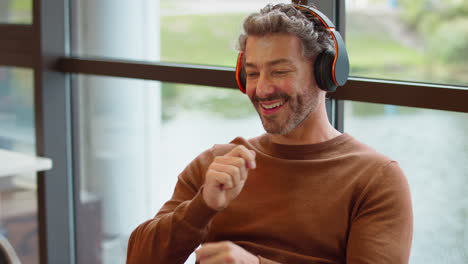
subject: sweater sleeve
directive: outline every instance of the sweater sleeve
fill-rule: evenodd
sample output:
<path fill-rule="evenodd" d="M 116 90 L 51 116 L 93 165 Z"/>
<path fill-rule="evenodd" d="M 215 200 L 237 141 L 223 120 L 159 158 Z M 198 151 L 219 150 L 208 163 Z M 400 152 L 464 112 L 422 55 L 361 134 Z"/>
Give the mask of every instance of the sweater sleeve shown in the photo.
<path fill-rule="evenodd" d="M 347 264 L 369 264 L 373 263 L 390 264 L 406 264 L 409 260 L 413 228 L 413 220 L 411 200 L 408 183 L 404 174 L 396 162 L 392 161 L 385 165 L 366 186 L 360 196 L 357 202 L 357 210 L 352 220 L 348 241 L 347 252 Z"/>
<path fill-rule="evenodd" d="M 203 240 L 208 230 L 209 223 L 216 213 L 216 211 L 208 207 L 205 203 L 202 196 L 202 185 L 204 181 L 204 175 L 213 158 L 213 153 L 209 150 L 203 153 L 190 163 L 179 176 L 172 198 L 167 202 L 164 205 L 154 218 L 147 221 L 138 226 L 132 233 L 129 240 L 127 254 L 127 264 L 147 264 L 151 263 L 172 264 L 183 263 Z"/>

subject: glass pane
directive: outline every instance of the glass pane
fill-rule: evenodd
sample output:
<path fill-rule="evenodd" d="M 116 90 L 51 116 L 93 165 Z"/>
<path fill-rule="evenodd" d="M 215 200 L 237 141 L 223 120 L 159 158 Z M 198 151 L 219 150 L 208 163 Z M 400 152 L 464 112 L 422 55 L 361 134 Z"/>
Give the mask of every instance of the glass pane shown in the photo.
<path fill-rule="evenodd" d="M 237 58 L 236 44 L 240 31 L 243 20 L 246 16 L 253 12 L 257 12 L 268 3 L 280 3 L 285 1 L 258 0 L 256 1 L 213 1 L 209 0 L 195 1 L 181 1 L 161 0 L 161 60 L 175 62 L 199 64 L 206 64 L 228 66 L 235 66 L 235 62 Z"/>
<path fill-rule="evenodd" d="M 0 23 L 19 24 L 32 24 L 32 0 L 0 0 Z"/>
<path fill-rule="evenodd" d="M 37 208 L 37 193 L 36 174 L 31 173 L 11 175 L 0 175 L 0 234 L 6 237 L 13 247 L 22 263 L 39 263 Z M 33 71 L 28 69 L 0 67 L 0 149 L 8 150 L 32 155 L 36 153 L 35 134 L 33 93 Z M 0 160 L 0 166 L 2 166 L 2 160 Z"/>
<path fill-rule="evenodd" d="M 125 263 L 126 247 L 130 233 L 142 222 L 153 217 L 165 201 L 171 197 L 178 175 L 192 159 L 215 143 L 228 142 L 237 136 L 252 137 L 264 132 L 261 124 L 248 98 L 237 90 L 157 82 L 105 77 L 85 76 L 74 77 L 74 87 L 77 87 L 79 108 L 78 125 L 80 171 L 77 184 L 80 188 L 77 192 L 77 233 L 78 263 L 89 264 L 99 263 L 108 264 Z M 195 263 L 193 256 L 187 263 Z M 173 151 L 177 149 L 184 149 L 184 151 Z"/>
<path fill-rule="evenodd" d="M 400 163 L 408 178 L 412 195 L 414 215 L 414 236 L 410 264 L 468 263 L 468 200 L 466 194 L 468 190 L 468 140 L 466 136 L 468 131 L 468 114 L 385 105 L 351 102 L 345 102 L 345 130 L 355 137 L 359 139 Z"/>
<path fill-rule="evenodd" d="M 243 18 L 253 11 L 257 11 L 268 3 L 277 3 L 282 1 L 277 0 L 235 1 L 219 1 L 203 0 L 199 1 L 145 0 L 121 0 L 118 6 L 111 1 L 92 1 L 76 0 L 75 8 L 72 9 L 74 20 L 72 32 L 74 36 L 73 49 L 74 55 L 107 57 L 138 60 L 217 65 L 235 67 L 237 54 L 235 47 Z"/>
<path fill-rule="evenodd" d="M 351 65 L 351 75 L 363 77 L 461 85 L 468 85 L 468 77 L 465 73 L 468 69 L 466 62 L 468 58 L 468 1 L 455 0 L 445 1 L 423 0 L 346 0 L 346 39 Z"/>

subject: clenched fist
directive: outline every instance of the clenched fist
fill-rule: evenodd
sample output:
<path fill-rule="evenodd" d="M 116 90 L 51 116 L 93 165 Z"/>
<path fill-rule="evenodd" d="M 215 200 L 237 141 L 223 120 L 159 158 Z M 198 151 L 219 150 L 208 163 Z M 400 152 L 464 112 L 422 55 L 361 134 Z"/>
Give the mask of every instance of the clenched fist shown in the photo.
<path fill-rule="evenodd" d="M 246 148 L 245 146 L 239 145 L 223 156 L 216 157 L 209 167 L 206 173 L 204 187 L 202 195 L 206 204 L 211 208 L 219 211 L 227 207 L 232 200 L 238 196 L 242 189 L 247 178 L 249 169 L 255 169 L 256 165 L 255 160 L 255 152 Z"/>

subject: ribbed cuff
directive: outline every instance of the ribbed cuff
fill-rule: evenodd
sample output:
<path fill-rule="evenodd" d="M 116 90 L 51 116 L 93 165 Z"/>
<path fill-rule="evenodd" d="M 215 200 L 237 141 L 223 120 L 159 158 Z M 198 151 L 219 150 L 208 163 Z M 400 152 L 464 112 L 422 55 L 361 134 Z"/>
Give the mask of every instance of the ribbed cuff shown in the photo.
<path fill-rule="evenodd" d="M 191 225 L 199 229 L 204 228 L 211 220 L 218 211 L 215 210 L 209 207 L 205 202 L 202 195 L 203 187 L 202 187 L 192 200 L 188 206 L 183 220 L 187 222 Z"/>

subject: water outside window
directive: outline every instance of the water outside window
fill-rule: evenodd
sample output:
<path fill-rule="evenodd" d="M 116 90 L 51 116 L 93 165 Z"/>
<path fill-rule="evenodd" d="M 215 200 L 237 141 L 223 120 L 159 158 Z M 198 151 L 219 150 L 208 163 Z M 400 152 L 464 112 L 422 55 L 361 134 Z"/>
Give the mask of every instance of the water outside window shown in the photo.
<path fill-rule="evenodd" d="M 468 200 L 466 194 L 468 190 L 468 151 L 468 114 L 385 105 L 345 102 L 345 130 L 360 140 L 366 143 L 382 153 L 398 161 L 406 174 L 409 181 L 413 201 L 414 219 L 414 237 L 410 263 L 414 264 L 433 263 L 468 263 Z"/>

